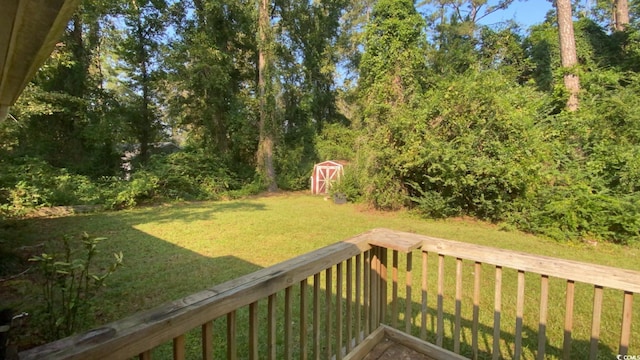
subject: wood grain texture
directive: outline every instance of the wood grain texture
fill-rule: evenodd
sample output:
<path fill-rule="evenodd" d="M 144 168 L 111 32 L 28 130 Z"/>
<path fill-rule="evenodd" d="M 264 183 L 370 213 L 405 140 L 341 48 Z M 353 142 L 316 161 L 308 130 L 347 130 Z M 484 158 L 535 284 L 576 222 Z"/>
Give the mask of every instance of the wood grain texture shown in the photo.
<path fill-rule="evenodd" d="M 536 358 L 538 360 L 544 360 L 545 358 L 547 337 L 546 334 L 548 315 L 549 284 L 549 277 L 545 275 L 541 276 L 540 291 L 539 323 L 538 338 L 538 348 Z"/>
<path fill-rule="evenodd" d="M 412 234 L 406 236 L 423 239 L 422 250 L 489 264 L 550 276 L 626 291 L 640 293 L 640 272 L 594 264 L 561 259 L 515 251 L 494 248 L 454 241 Z"/>
<path fill-rule="evenodd" d="M 592 317 L 591 336 L 590 345 L 589 360 L 597 360 L 598 346 L 600 335 L 601 320 L 603 300 L 603 288 L 596 286 L 594 288 L 593 310 Z"/>
<path fill-rule="evenodd" d="M 213 323 L 214 322 L 210 321 L 202 325 L 201 333 L 202 349 L 202 359 L 207 360 L 213 360 Z"/>

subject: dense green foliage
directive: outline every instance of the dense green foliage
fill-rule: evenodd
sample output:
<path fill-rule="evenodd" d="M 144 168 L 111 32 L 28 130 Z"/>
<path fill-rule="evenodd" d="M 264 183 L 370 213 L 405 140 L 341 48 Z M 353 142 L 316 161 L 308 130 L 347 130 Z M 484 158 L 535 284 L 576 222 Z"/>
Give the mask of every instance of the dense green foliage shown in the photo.
<path fill-rule="evenodd" d="M 117 177 L 104 177 L 94 180 L 84 175 L 70 173 L 65 169 L 56 168 L 40 160 L 33 158 L 25 158 L 15 159 L 13 163 L 3 162 L 6 171 L 0 177 L 0 198 L 2 202 L 0 213 L 6 216 L 20 216 L 35 208 L 49 206 L 93 205 L 99 208 L 118 209 L 132 207 L 142 203 L 177 200 L 208 200 L 254 194 L 260 188 L 246 179 L 239 178 L 225 167 L 223 161 L 199 150 L 187 151 L 166 155 L 155 155 L 139 170 L 134 173 L 128 181 Z"/>
<path fill-rule="evenodd" d="M 262 171 L 260 143 L 268 135 L 273 147 L 273 166 L 279 189 L 306 189 L 314 162 L 331 159 L 348 161 L 347 174 L 332 190 L 382 209 L 412 208 L 429 217 L 471 216 L 559 239 L 595 238 L 624 243 L 640 240 L 640 101 L 640 32 L 637 21 L 638 1 L 630 1 L 631 22 L 624 31 L 613 31 L 609 2 L 576 7 L 575 36 L 579 66 L 562 70 L 555 14 L 524 32 L 514 22 L 487 26 L 479 22 L 485 15 L 503 10 L 514 1 L 430 1 L 424 2 L 379 0 L 293 2 L 268 2 L 268 28 L 258 30 L 258 6 L 253 1 L 195 0 L 182 2 L 102 0 L 84 3 L 70 23 L 61 42 L 11 112 L 14 117 L 0 124 L 0 160 L 5 170 L 0 176 L 0 195 L 4 214 L 22 214 L 32 207 L 65 204 L 94 204 L 117 209 L 149 201 L 211 199 L 256 191 L 269 184 Z M 567 95 L 562 78 L 567 70 L 580 76 L 580 109 L 574 113 L 565 110 Z M 123 178 L 120 160 L 123 149 L 139 143 L 132 173 Z M 154 143 L 172 141 L 183 149 L 171 155 L 153 156 Z M 259 77 L 260 55 L 268 56 L 268 64 Z"/>

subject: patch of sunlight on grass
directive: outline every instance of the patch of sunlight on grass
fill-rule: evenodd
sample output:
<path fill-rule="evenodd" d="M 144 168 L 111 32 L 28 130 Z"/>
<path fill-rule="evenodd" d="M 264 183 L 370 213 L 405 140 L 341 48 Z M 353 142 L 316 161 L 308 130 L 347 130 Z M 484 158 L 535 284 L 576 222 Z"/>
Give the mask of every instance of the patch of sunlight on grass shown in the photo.
<path fill-rule="evenodd" d="M 123 251 L 125 266 L 109 279 L 96 306 L 95 326 L 174 300 L 234 278 L 283 261 L 369 230 L 382 227 L 471 243 L 631 269 L 640 270 L 638 255 L 640 248 L 608 244 L 588 245 L 580 243 L 560 243 L 517 232 L 500 231 L 498 226 L 468 219 L 424 220 L 405 212 L 392 213 L 373 211 L 354 204 L 337 205 L 320 197 L 297 193 L 226 201 L 175 204 L 124 211 L 81 215 L 60 218 L 23 220 L 14 234 L 5 237 L 16 247 L 45 242 L 66 234 L 78 234 L 86 230 L 90 235 L 109 238 L 101 246 L 102 254 Z M 534 302 L 539 292 L 537 279 L 527 282 L 528 295 Z M 483 265 L 483 285 L 492 290 L 493 284 L 491 269 Z M 592 296 L 588 293 L 575 301 L 587 309 L 590 305 Z M 505 275 L 505 288 L 515 284 L 513 276 Z M 535 325 L 536 312 L 532 312 L 524 322 Z M 489 308 L 482 320 L 491 323 L 493 315 Z M 493 301 L 490 294 L 481 301 L 490 308 Z M 17 309 L 28 311 L 33 305 L 14 304 Z M 620 315 L 620 304 L 615 303 L 612 318 Z M 614 344 L 617 340 L 605 332 L 606 341 Z M 591 323 L 583 324 L 580 331 L 587 332 Z M 512 323 L 511 315 L 505 314 L 505 323 Z M 431 308 L 436 297 L 431 296 L 428 302 Z M 451 302 L 452 293 L 447 293 L 446 301 Z M 561 333 L 562 328 L 548 330 Z M 562 295 L 562 283 L 557 290 Z M 437 263 L 431 258 L 430 267 Z M 417 277 L 413 284 L 421 284 Z"/>

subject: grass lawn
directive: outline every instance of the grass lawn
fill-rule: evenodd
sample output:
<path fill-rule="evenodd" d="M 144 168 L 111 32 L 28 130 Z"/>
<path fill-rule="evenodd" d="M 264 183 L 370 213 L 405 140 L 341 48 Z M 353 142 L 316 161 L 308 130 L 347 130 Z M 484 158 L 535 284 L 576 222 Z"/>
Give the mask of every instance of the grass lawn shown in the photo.
<path fill-rule="evenodd" d="M 37 245 L 61 238 L 65 234 L 75 235 L 87 231 L 90 235 L 109 238 L 100 245 L 102 254 L 110 262 L 109 253 L 120 251 L 124 253 L 125 266 L 108 279 L 107 286 L 101 293 L 88 327 L 100 325 L 187 295 L 374 228 L 383 227 L 472 243 L 624 268 L 640 271 L 640 246 L 620 246 L 608 244 L 560 243 L 516 232 L 501 231 L 497 226 L 464 219 L 436 221 L 418 219 L 404 212 L 388 213 L 367 210 L 354 204 L 336 205 L 319 197 L 295 193 L 230 201 L 174 204 L 125 211 L 47 218 L 22 220 L 0 227 L 0 246 L 6 249 Z M 31 284 L 29 275 L 0 282 L 1 307 L 9 306 L 18 311 L 35 312 L 39 294 L 37 287 Z M 640 354 L 640 305 L 634 307 L 634 333 L 632 337 L 631 354 Z M 577 307 L 590 314 L 591 296 L 577 294 Z M 539 299 L 537 280 L 532 278 L 526 301 Z M 44 330 L 38 330 L 34 318 L 26 331 L 27 336 L 37 338 Z M 488 298 L 484 303 L 492 310 L 492 285 L 487 283 Z M 617 340 L 603 337 L 610 349 L 617 350 Z M 515 277 L 505 276 L 506 287 L 515 286 Z M 492 278 L 491 269 L 487 268 L 485 277 Z M 585 327 L 588 333 L 589 324 L 575 324 Z M 621 314 L 615 310 L 612 319 Z M 606 317 L 602 323 L 608 327 Z"/>

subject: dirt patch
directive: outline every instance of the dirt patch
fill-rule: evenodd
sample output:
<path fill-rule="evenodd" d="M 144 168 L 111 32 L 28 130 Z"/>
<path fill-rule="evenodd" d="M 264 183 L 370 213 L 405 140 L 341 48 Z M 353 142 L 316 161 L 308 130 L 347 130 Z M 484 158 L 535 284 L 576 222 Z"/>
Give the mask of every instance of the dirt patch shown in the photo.
<path fill-rule="evenodd" d="M 24 218 L 37 218 L 58 217 L 62 217 L 71 215 L 76 214 L 89 213 L 99 211 L 103 209 L 103 206 L 99 205 L 76 205 L 72 206 L 64 206 L 44 207 L 36 209 L 28 213 Z"/>

